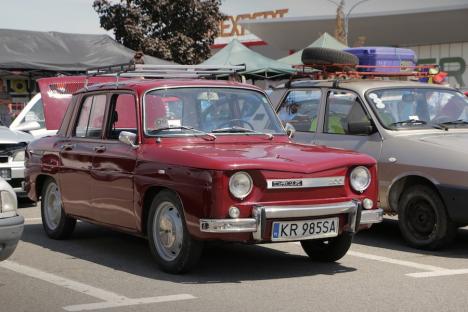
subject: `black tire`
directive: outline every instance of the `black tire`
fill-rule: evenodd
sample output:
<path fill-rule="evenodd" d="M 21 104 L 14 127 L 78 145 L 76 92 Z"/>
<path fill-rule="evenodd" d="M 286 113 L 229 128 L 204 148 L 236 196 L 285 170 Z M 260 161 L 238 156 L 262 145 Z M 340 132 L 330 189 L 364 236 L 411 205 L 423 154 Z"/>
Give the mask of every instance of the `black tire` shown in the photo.
<path fill-rule="evenodd" d="M 177 195 L 169 191 L 163 191 L 154 197 L 151 205 L 147 222 L 147 234 L 151 252 L 159 267 L 164 271 L 175 274 L 185 273 L 192 269 L 198 262 L 203 249 L 203 243 L 191 237 L 187 229 L 182 204 Z M 161 223 L 158 224 L 156 218 L 164 218 L 160 214 L 167 210 L 168 215 L 178 219 L 165 218 L 171 221 L 171 230 L 165 234 L 169 236 L 176 232 L 175 238 L 172 244 L 179 242 L 180 246 L 176 252 L 169 253 L 171 249 L 164 245 L 163 238 L 161 234 Z M 177 234 L 179 229 L 182 235 Z M 180 220 L 180 226 L 176 225 Z M 172 209 L 168 208 L 172 205 Z"/>
<path fill-rule="evenodd" d="M 301 58 L 303 64 L 310 65 L 316 64 L 319 65 L 344 64 L 349 65 L 344 69 L 348 69 L 353 67 L 359 63 L 359 59 L 354 55 L 350 53 L 333 49 L 326 48 L 310 47 L 303 50 Z M 343 69 L 342 67 L 326 67 L 327 70 L 332 71 Z"/>
<path fill-rule="evenodd" d="M 310 257 L 309 258 L 315 261 L 326 262 L 333 262 L 338 260 L 345 256 L 351 245 L 353 238 L 353 234 L 349 233 L 343 233 L 337 237 L 317 240 L 307 240 L 301 241 L 301 245 L 306 254 Z"/>
<path fill-rule="evenodd" d="M 53 239 L 60 240 L 70 238 L 74 230 L 76 223 L 76 219 L 67 216 L 65 212 L 61 203 L 61 196 L 57 199 L 60 200 L 60 216 L 57 223 L 57 227 L 52 227 L 47 220 L 48 217 L 47 206 L 49 204 L 48 199 L 48 189 L 54 187 L 58 189 L 58 185 L 56 181 L 52 178 L 47 178 L 44 182 L 41 194 L 41 214 L 43 227 L 46 233 L 49 237 Z"/>
<path fill-rule="evenodd" d="M 434 250 L 450 244 L 456 235 L 457 227 L 448 215 L 444 204 L 440 197 L 434 189 L 428 186 L 422 185 L 414 185 L 404 192 L 400 198 L 398 210 L 399 226 L 401 233 L 410 246 L 420 249 Z"/>

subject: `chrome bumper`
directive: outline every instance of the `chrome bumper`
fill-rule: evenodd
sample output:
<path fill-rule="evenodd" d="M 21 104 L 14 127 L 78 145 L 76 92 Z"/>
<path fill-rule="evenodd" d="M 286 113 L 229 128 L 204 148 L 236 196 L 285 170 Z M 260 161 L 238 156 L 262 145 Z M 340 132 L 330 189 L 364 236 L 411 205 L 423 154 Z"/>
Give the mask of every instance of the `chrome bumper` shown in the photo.
<path fill-rule="evenodd" d="M 342 214 L 348 214 L 348 225 L 344 230 L 348 232 L 355 233 L 360 223 L 361 215 L 361 207 L 360 202 L 352 201 L 336 203 L 316 205 L 278 206 L 255 206 L 252 211 L 252 218 L 226 219 L 200 219 L 200 231 L 214 233 L 233 233 L 252 232 L 254 240 L 261 240 L 265 229 L 267 220 L 271 219 L 294 218 L 315 217 Z"/>

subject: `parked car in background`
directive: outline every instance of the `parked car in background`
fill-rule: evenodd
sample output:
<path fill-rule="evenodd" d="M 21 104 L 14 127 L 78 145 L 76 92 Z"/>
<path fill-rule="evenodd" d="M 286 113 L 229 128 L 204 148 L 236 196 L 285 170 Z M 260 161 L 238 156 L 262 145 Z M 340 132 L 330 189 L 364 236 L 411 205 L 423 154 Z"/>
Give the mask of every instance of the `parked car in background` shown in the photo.
<path fill-rule="evenodd" d="M 20 131 L 12 130 L 0 123 L 0 177 L 7 181 L 12 187 L 18 196 L 25 196 L 22 185 L 24 181 L 24 169 L 25 151 L 26 145 L 34 138 L 29 134 Z"/>
<path fill-rule="evenodd" d="M 295 127 L 296 132 L 294 138 L 296 142 L 349 149 L 368 154 L 378 160 L 380 186 L 379 191 L 380 206 L 388 213 L 397 213 L 402 235 L 410 245 L 418 248 L 435 249 L 443 246 L 452 240 L 458 227 L 468 225 L 468 207 L 465 200 L 468 194 L 468 101 L 461 93 L 452 88 L 406 81 L 360 80 L 315 81 L 306 79 L 302 81 L 297 80 L 274 89 L 270 95 L 274 106 L 282 121 Z"/>
<path fill-rule="evenodd" d="M 198 260 L 205 240 L 217 240 L 256 243 L 269 242 L 300 241 L 305 252 L 314 260 L 336 261 L 345 255 L 357 230 L 381 221 L 383 211 L 377 207 L 377 185 L 375 160 L 368 156 L 348 151 L 291 143 L 273 110 L 265 93 L 256 87 L 232 82 L 201 79 L 141 79 L 96 85 L 80 90 L 73 97 L 57 135 L 36 140 L 29 145 L 27 151 L 27 189 L 32 200 L 41 199 L 42 218 L 45 231 L 50 238 L 61 239 L 71 236 L 77 218 L 148 238 L 150 248 L 160 268 L 175 274 L 189 270 Z"/>
<path fill-rule="evenodd" d="M 22 234 L 24 225 L 24 218 L 17 213 L 17 199 L 15 193 L 9 184 L 4 179 L 0 178 L 0 261 L 7 259 L 14 251 Z"/>
<path fill-rule="evenodd" d="M 16 130 L 30 133 L 34 138 L 38 138 L 55 134 L 59 128 L 64 115 L 74 92 L 84 87 L 85 82 L 89 85 L 110 81 L 115 78 L 105 77 L 67 76 L 58 77 L 44 78 L 38 80 L 38 84 L 40 92 L 33 97 L 9 126 L 11 130 Z"/>

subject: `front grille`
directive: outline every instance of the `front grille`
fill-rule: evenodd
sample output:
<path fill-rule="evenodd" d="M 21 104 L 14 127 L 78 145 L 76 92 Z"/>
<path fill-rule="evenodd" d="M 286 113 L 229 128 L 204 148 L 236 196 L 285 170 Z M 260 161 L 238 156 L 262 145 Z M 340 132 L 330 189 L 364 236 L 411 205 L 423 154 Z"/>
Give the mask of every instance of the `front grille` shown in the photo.
<path fill-rule="evenodd" d="M 8 181 L 8 183 L 12 186 L 10 187 L 17 188 L 18 188 L 22 186 L 22 183 L 23 179 L 21 178 L 15 178 Z"/>
<path fill-rule="evenodd" d="M 25 148 L 27 144 L 28 143 L 23 142 L 22 143 L 12 144 L 0 144 L 0 158 L 7 158 L 6 161 L 1 161 L 0 159 L 0 163 L 3 162 L 8 162 L 8 156 L 11 156 L 14 152 Z"/>
<path fill-rule="evenodd" d="M 0 163 L 8 163 L 8 156 L 0 156 Z"/>

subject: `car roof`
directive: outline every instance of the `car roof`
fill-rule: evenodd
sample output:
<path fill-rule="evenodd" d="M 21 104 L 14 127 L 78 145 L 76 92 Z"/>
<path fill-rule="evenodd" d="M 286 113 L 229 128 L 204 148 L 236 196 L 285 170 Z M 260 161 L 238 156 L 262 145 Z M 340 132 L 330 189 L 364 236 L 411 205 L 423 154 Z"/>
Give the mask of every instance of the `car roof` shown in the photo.
<path fill-rule="evenodd" d="M 334 84 L 337 84 L 338 88 L 344 89 L 348 89 L 362 93 L 366 92 L 368 90 L 378 88 L 406 88 L 410 87 L 423 88 L 442 88 L 450 90 L 456 90 L 452 88 L 440 85 L 426 83 L 414 81 L 388 80 L 366 79 L 351 79 L 347 80 L 300 80 L 292 81 L 289 88 L 301 88 L 320 87 L 335 88 Z M 274 88 L 279 89 L 286 88 L 287 83 Z"/>
<path fill-rule="evenodd" d="M 160 88 L 189 87 L 217 87 L 238 88 L 249 89 L 263 92 L 263 90 L 253 85 L 223 80 L 195 79 L 149 79 L 139 78 L 137 79 L 131 79 L 121 80 L 117 82 L 109 82 L 91 85 L 84 89 L 79 90 L 78 93 L 102 90 L 123 90 L 133 90 L 142 93 L 149 90 Z"/>

